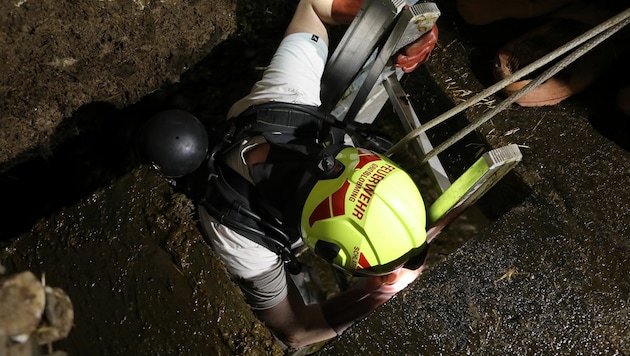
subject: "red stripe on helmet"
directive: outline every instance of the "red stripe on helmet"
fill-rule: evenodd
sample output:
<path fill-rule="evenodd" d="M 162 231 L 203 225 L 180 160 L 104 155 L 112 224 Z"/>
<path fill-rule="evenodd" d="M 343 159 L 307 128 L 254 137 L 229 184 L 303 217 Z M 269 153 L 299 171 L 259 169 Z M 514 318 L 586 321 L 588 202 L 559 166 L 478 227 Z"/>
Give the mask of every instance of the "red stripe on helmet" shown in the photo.
<path fill-rule="evenodd" d="M 380 157 L 372 152 L 364 149 L 358 148 L 359 154 L 359 161 L 355 169 L 360 169 L 364 167 L 367 164 L 371 162 L 381 160 L 381 157 Z"/>
<path fill-rule="evenodd" d="M 340 188 L 318 204 L 309 217 L 309 226 L 312 227 L 315 222 L 332 217 L 344 215 L 345 213 L 345 203 L 346 195 L 350 185 L 349 181 L 347 179 Z"/>
<path fill-rule="evenodd" d="M 345 214 L 345 204 L 346 194 L 350 185 L 349 181 L 347 179 L 340 189 L 335 192 L 331 195 L 332 201 L 332 216 L 339 216 Z"/>
<path fill-rule="evenodd" d="M 359 266 L 363 268 L 367 268 L 371 267 L 370 263 L 368 262 L 363 253 L 360 253 L 358 264 Z"/>
<path fill-rule="evenodd" d="M 312 227 L 315 222 L 321 220 L 326 219 L 331 217 L 331 213 L 329 205 L 330 199 L 329 197 L 328 197 L 318 204 L 318 205 L 311 214 L 309 218 L 309 226 L 311 226 Z"/>

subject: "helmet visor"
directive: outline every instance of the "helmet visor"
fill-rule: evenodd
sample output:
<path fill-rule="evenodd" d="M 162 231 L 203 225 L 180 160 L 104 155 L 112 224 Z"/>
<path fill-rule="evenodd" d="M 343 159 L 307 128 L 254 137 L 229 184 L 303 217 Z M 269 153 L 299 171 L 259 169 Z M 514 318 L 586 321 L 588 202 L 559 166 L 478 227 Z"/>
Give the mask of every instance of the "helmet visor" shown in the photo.
<path fill-rule="evenodd" d="M 381 265 L 371 266 L 367 268 L 361 268 L 355 269 L 352 273 L 353 276 L 380 276 L 388 274 L 401 267 L 403 267 L 414 270 L 422 266 L 426 258 L 428 249 L 425 243 L 423 245 L 410 251 L 399 258 L 388 263 Z"/>

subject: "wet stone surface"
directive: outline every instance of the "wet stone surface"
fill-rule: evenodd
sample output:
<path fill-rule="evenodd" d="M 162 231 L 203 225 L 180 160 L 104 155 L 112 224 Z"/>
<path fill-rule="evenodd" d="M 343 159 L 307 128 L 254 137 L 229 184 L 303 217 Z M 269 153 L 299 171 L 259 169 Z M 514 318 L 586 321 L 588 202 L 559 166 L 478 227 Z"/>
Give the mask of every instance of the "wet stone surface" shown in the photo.
<path fill-rule="evenodd" d="M 70 3 L 45 0 L 41 1 L 8 1 L 0 4 L 0 58 L 3 64 L 0 71 L 0 173 L 31 158 L 50 156 L 57 145 L 80 133 L 98 129 L 111 118 L 104 108 L 119 109 L 135 103 L 148 93 L 179 81 L 179 75 L 199 61 L 215 46 L 235 31 L 236 1 L 188 2 L 176 0 L 156 1 L 77 1 Z"/>
<path fill-rule="evenodd" d="M 45 273 L 48 283 L 66 289 L 75 309 L 74 327 L 67 339 L 58 342 L 58 347 L 70 354 L 229 354 L 233 353 L 266 355 L 280 352 L 269 332 L 256 318 L 244 302 L 241 292 L 231 281 L 225 269 L 202 239 L 192 218 L 192 203 L 180 194 L 174 193 L 168 184 L 151 169 L 141 167 L 70 207 L 63 209 L 45 221 L 40 221 L 30 232 L 15 239 L 1 252 L 0 257 L 8 270 L 21 270 L 29 268 L 36 274 Z"/>

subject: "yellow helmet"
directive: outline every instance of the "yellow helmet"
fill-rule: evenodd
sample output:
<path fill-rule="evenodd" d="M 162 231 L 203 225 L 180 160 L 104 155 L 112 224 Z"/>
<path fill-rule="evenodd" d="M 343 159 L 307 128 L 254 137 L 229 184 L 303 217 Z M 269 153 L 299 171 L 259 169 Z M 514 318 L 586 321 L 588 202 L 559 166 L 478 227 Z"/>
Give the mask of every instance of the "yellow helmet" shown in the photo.
<path fill-rule="evenodd" d="M 318 255 L 338 267 L 353 274 L 363 274 L 378 275 L 386 274 L 404 265 L 410 260 L 423 255 L 426 249 L 426 217 L 424 203 L 416 185 L 408 174 L 389 159 L 366 149 L 347 147 L 336 153 L 335 160 L 339 173 L 332 178 L 317 181 L 307 196 L 301 216 L 302 235 L 306 244 Z"/>

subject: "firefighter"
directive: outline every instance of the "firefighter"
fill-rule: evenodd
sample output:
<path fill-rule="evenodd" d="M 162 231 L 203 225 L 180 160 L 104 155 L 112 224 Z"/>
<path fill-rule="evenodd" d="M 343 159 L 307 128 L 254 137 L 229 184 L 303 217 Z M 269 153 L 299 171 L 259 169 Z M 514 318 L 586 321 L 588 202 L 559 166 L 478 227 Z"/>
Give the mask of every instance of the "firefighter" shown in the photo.
<path fill-rule="evenodd" d="M 419 275 L 427 251 L 424 204 L 420 193 L 409 175 L 392 161 L 376 152 L 354 146 L 336 119 L 318 112 L 321 78 L 328 55 L 327 25 L 350 23 L 361 7 L 363 0 L 301 0 L 283 39 L 262 79 L 254 85 L 249 95 L 235 103 L 228 112 L 227 119 L 208 139 L 201 123 L 189 113 L 173 110 L 158 114 L 146 130 L 145 149 L 149 157 L 167 177 L 175 178 L 202 171 L 206 187 L 199 201 L 198 208 L 201 230 L 242 290 L 248 303 L 256 314 L 284 344 L 292 348 L 305 346 L 335 337 L 403 289 Z M 302 243 L 334 266 L 359 278 L 360 282 L 326 301 L 306 304 L 289 275 L 300 271 L 294 252 Z M 397 65 L 407 72 L 426 61 L 437 40 L 437 26 L 404 50 L 397 58 Z"/>

